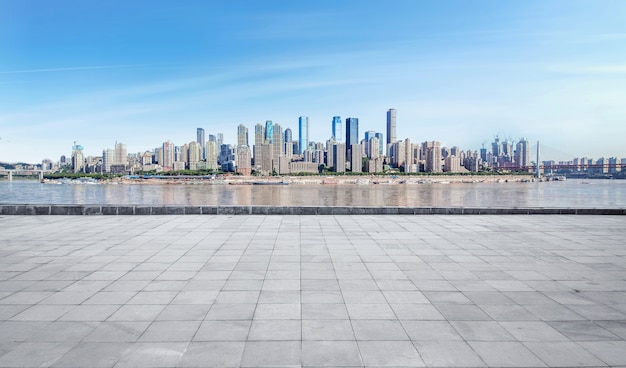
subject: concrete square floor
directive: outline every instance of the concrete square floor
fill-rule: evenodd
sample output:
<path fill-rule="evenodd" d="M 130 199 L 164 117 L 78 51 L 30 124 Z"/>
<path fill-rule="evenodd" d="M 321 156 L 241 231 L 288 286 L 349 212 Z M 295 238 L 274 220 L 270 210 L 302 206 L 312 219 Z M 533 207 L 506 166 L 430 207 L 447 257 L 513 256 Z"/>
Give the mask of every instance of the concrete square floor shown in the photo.
<path fill-rule="evenodd" d="M 185 215 L 171 216 L 0 216 L 0 367 L 370 367 L 583 367 L 626 366 L 626 217 L 600 216 L 269 216 Z"/>

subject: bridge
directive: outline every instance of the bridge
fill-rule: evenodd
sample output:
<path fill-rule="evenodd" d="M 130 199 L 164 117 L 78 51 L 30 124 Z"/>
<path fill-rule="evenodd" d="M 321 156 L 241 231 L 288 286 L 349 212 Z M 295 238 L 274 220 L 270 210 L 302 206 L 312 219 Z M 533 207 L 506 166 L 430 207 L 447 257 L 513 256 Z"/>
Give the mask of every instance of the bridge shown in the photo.
<path fill-rule="evenodd" d="M 38 175 L 39 181 L 43 180 L 44 173 L 52 172 L 50 170 L 22 169 L 0 169 L 0 176 L 8 176 L 8 181 L 12 181 L 14 176 L 31 176 Z"/>

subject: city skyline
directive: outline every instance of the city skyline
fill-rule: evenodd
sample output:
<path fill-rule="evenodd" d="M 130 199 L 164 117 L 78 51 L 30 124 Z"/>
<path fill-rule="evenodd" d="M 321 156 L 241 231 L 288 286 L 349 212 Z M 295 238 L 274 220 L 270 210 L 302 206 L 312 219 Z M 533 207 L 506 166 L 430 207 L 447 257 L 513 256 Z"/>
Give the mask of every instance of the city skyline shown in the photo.
<path fill-rule="evenodd" d="M 496 135 L 544 142 L 562 153 L 558 160 L 583 155 L 590 157 L 625 157 L 626 113 L 626 51 L 622 46 L 626 36 L 624 1 L 531 1 L 519 2 L 477 1 L 412 2 L 278 2 L 251 4 L 193 1 L 182 4 L 160 1 L 109 2 L 101 3 L 58 1 L 53 4 L 11 0 L 0 3 L 0 47 L 4 52 L 0 62 L 0 161 L 35 163 L 65 155 L 74 140 L 96 155 L 117 140 L 125 142 L 129 152 L 141 151 L 167 139 L 175 143 L 191 141 L 189 132 L 201 127 L 207 132 L 224 132 L 224 142 L 236 142 L 236 126 L 242 123 L 249 128 L 268 119 L 295 130 L 298 116 L 309 117 L 309 141 L 324 141 L 332 135 L 330 124 L 333 116 L 358 117 L 360 131 L 386 132 L 386 109 L 398 109 L 396 138 L 416 141 L 439 140 L 443 146 L 456 145 L 476 149 Z"/>

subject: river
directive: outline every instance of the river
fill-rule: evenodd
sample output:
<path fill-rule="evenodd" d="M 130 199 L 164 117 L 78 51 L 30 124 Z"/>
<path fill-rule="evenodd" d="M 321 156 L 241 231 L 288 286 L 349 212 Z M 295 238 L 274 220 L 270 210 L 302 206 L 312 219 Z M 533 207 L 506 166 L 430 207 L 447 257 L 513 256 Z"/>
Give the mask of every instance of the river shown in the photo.
<path fill-rule="evenodd" d="M 125 184 L 84 184 L 80 185 L 60 184 L 43 184 L 36 181 L 17 180 L 10 182 L 0 180 L 0 204 L 86 204 L 117 205 L 236 205 L 317 206 L 379 206 L 440 207 L 520 207 L 595 208 L 626 208 L 626 180 L 573 180 L 550 182 L 473 183 L 381 185 L 261 185 L 155 184 L 151 185 Z"/>

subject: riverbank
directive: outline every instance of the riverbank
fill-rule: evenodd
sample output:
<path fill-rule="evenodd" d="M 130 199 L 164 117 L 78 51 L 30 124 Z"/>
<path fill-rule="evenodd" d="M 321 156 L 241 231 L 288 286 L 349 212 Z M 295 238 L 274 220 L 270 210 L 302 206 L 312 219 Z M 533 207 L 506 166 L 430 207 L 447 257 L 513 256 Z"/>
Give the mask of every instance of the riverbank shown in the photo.
<path fill-rule="evenodd" d="M 545 177 L 539 180 L 531 175 L 427 175 L 405 176 L 390 175 L 354 176 L 349 175 L 343 176 L 252 176 L 230 175 L 196 177 L 192 176 L 148 176 L 144 177 L 128 176 L 99 181 L 104 184 L 193 184 L 216 185 L 338 185 L 413 185 L 467 183 L 498 183 L 546 181 Z M 73 181 L 54 180 L 45 180 L 45 183 L 55 184 L 66 183 L 82 183 Z M 92 185 L 95 181 L 88 181 Z"/>

